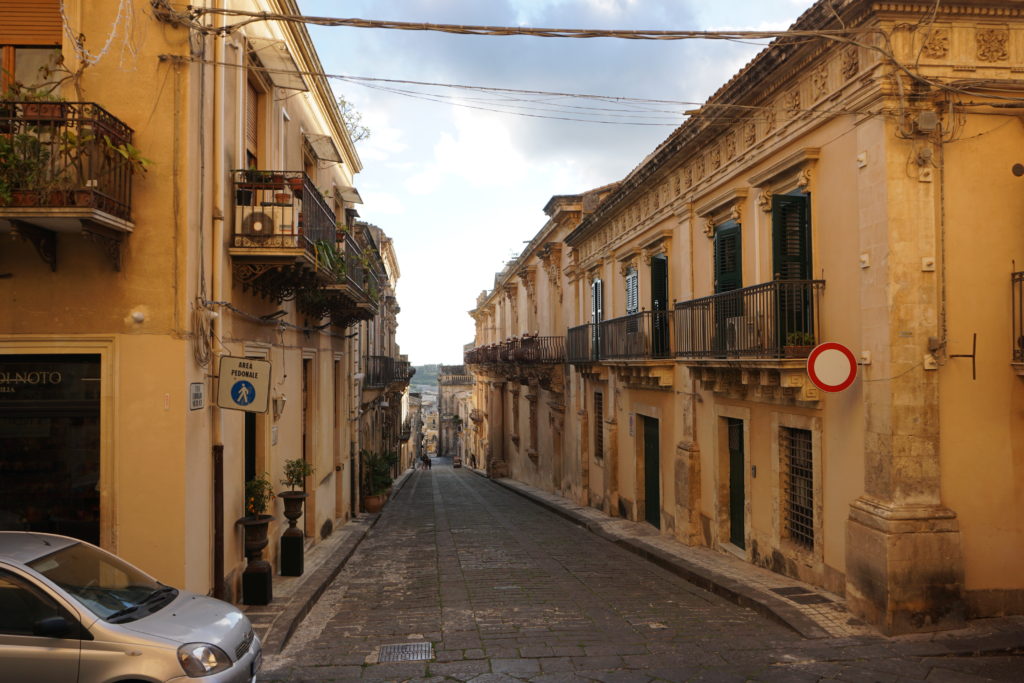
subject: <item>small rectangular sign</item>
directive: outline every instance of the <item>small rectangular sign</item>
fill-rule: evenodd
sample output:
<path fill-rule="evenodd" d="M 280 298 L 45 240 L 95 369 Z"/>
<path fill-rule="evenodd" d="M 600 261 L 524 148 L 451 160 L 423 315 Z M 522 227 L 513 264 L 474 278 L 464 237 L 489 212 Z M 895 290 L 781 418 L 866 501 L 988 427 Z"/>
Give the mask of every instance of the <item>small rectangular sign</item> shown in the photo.
<path fill-rule="evenodd" d="M 225 356 L 220 359 L 217 405 L 223 408 L 248 412 L 264 413 L 268 411 L 271 368 L 271 363 L 267 361 Z"/>
<path fill-rule="evenodd" d="M 200 410 L 205 407 L 205 384 L 201 382 L 194 382 L 189 384 L 189 405 L 191 411 Z"/>

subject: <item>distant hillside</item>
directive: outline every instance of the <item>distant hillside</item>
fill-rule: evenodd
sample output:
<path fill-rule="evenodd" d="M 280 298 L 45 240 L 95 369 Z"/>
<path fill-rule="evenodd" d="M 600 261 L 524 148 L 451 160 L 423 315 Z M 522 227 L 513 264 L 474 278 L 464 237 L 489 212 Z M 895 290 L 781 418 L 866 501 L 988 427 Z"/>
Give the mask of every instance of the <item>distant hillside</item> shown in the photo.
<path fill-rule="evenodd" d="M 440 364 L 428 364 L 414 367 L 416 371 L 411 383 L 418 385 L 437 385 L 437 376 L 440 368 Z"/>

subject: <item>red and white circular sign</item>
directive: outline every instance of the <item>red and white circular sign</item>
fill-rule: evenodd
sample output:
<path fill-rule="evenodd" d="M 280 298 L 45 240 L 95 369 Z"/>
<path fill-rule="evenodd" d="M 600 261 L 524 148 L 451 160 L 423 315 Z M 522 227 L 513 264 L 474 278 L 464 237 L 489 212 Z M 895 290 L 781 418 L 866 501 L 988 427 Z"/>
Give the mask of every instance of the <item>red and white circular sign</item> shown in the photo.
<path fill-rule="evenodd" d="M 853 353 L 846 347 L 836 342 L 826 342 L 815 347 L 810 353 L 807 360 L 807 372 L 812 382 L 820 389 L 827 392 L 839 392 L 849 387 L 855 379 L 857 374 L 857 363 Z"/>

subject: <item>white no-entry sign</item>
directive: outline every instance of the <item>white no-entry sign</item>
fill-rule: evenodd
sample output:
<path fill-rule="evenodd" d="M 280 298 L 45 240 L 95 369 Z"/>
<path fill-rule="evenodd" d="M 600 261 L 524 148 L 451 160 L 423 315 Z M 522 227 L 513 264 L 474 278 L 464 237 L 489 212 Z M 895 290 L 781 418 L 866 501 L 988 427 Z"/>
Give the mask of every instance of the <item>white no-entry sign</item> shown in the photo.
<path fill-rule="evenodd" d="M 853 353 L 846 347 L 836 342 L 827 342 L 819 345 L 812 350 L 807 359 L 807 372 L 812 382 L 820 389 L 827 392 L 837 392 L 842 391 L 850 386 L 856 378 L 857 370 L 857 363 Z"/>

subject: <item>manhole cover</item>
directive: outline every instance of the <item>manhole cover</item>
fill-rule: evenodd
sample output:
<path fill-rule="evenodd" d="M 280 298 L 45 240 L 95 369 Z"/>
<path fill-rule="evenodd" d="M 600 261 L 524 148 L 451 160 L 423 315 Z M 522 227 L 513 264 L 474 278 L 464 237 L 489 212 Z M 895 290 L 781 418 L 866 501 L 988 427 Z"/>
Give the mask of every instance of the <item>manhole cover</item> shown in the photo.
<path fill-rule="evenodd" d="M 771 591 L 784 596 L 803 594 L 807 594 L 812 592 L 810 589 L 802 587 L 795 586 L 791 587 L 775 588 L 770 589 Z"/>
<path fill-rule="evenodd" d="M 789 596 L 789 599 L 800 604 L 814 604 L 831 603 L 832 601 L 828 598 L 820 595 L 812 594 L 808 594 L 806 595 L 797 595 Z"/>
<path fill-rule="evenodd" d="M 432 659 L 432 645 L 428 642 L 384 645 L 380 649 L 378 661 L 382 663 L 387 662 L 414 661 L 427 660 Z"/>

